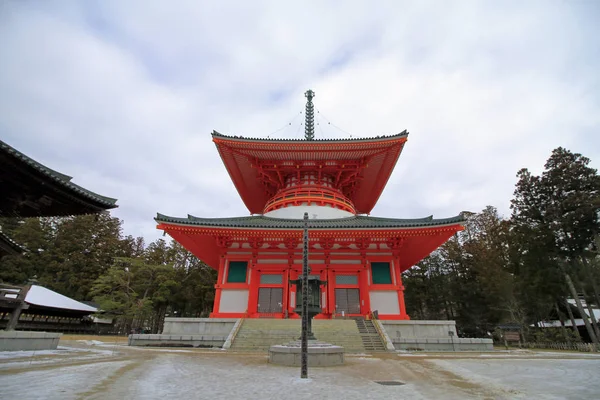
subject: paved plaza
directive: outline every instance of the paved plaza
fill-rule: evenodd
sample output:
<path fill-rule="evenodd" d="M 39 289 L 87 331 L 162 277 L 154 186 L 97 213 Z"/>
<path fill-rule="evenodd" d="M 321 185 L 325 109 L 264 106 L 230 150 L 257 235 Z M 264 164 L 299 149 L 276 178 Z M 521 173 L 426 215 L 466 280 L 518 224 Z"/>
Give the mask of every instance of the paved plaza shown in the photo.
<path fill-rule="evenodd" d="M 268 365 L 266 355 L 234 353 L 217 350 L 129 348 L 123 341 L 102 340 L 63 340 L 57 351 L 0 353 L 0 386 L 5 399 L 180 399 L 184 398 L 241 399 L 303 399 L 312 394 L 321 399 L 464 399 L 484 398 L 489 399 L 595 399 L 600 391 L 600 354 L 532 351 L 500 351 L 493 353 L 393 353 L 348 356 L 346 365 L 339 367 L 309 369 L 309 380 L 300 380 L 298 368 Z"/>

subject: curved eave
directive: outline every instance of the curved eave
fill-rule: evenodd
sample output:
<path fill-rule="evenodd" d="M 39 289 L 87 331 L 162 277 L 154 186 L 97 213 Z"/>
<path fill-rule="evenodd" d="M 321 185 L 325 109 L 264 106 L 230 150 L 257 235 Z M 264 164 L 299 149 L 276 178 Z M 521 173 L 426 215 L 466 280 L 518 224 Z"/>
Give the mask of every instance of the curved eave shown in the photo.
<path fill-rule="evenodd" d="M 261 175 L 255 163 L 275 161 L 283 163 L 291 161 L 304 162 L 319 162 L 336 161 L 340 163 L 351 162 L 363 165 L 358 175 L 351 180 L 356 183 L 354 190 L 347 194 L 358 213 L 369 214 L 376 204 L 383 191 L 400 156 L 409 133 L 406 130 L 396 135 L 374 137 L 376 138 L 304 140 L 260 139 L 226 136 L 213 131 L 213 139 L 223 162 L 242 200 L 252 214 L 262 213 L 266 204 L 276 188 L 271 186 L 271 195 L 261 182 Z"/>
<path fill-rule="evenodd" d="M 118 199 L 100 195 L 71 182 L 72 177 L 53 170 L 25 155 L 4 142 L 0 140 L 0 153 L 7 157 L 9 165 L 3 165 L 3 169 L 8 170 L 10 164 L 14 168 L 29 176 L 34 176 L 39 181 L 46 182 L 54 187 L 66 196 L 71 198 L 74 202 L 79 204 L 79 208 L 84 207 L 84 210 L 79 210 L 73 214 L 86 213 L 92 213 L 115 208 L 119 206 L 116 203 Z"/>
<path fill-rule="evenodd" d="M 360 142 L 365 143 L 381 141 L 386 141 L 392 139 L 400 138 L 408 136 L 408 132 L 405 130 L 397 134 L 391 135 L 381 135 L 373 137 L 361 138 L 325 139 L 327 138 L 310 140 L 302 139 L 253 138 L 238 136 L 225 135 L 215 131 L 212 132 L 213 139 L 217 138 L 232 141 L 250 143 L 279 143 L 286 144 L 295 143 L 302 145 L 320 143 L 353 143 Z"/>
<path fill-rule="evenodd" d="M 21 254 L 25 252 L 25 248 L 17 243 L 4 233 L 0 230 L 0 255 L 3 253 L 12 255 Z"/>
<path fill-rule="evenodd" d="M 357 216 L 332 220 L 310 220 L 310 235 L 311 239 L 324 238 L 355 239 L 360 237 L 378 240 L 387 240 L 391 238 L 402 238 L 404 242 L 400 259 L 401 272 L 417 263 L 441 245 L 453 235 L 464 228 L 465 219 L 462 214 L 456 217 L 441 219 L 426 218 L 406 220 Z M 291 238 L 301 238 L 303 220 L 274 219 L 262 216 L 231 218 L 199 218 L 191 216 L 184 218 L 169 217 L 159 213 L 155 219 L 159 227 L 199 258 L 213 268 L 218 269 L 220 252 L 216 238 L 221 237 L 238 238 L 238 240 L 247 240 L 252 237 Z"/>
<path fill-rule="evenodd" d="M 309 230 L 375 230 L 398 229 L 432 228 L 461 225 L 467 220 L 461 214 L 454 217 L 434 220 L 432 216 L 416 219 L 396 219 L 360 216 L 335 219 L 317 219 L 309 220 Z M 219 228 L 225 228 L 245 230 L 303 230 L 303 220 L 295 219 L 284 219 L 259 216 L 227 218 L 200 218 L 189 215 L 187 218 L 171 217 L 159 213 L 155 219 L 158 224 L 164 224 L 188 227 Z"/>

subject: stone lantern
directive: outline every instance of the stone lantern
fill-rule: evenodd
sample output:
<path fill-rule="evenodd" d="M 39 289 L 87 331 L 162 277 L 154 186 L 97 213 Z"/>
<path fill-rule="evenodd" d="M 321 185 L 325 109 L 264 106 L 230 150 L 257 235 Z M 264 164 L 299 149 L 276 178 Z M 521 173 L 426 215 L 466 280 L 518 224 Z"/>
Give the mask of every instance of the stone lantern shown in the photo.
<path fill-rule="evenodd" d="M 309 271 L 308 280 L 308 306 L 307 310 L 308 318 L 308 339 L 311 340 L 317 340 L 316 339 L 312 331 L 312 318 L 322 311 L 320 286 L 328 282 L 320 280 L 319 275 L 310 275 Z M 296 306 L 294 311 L 302 316 L 302 299 L 304 276 L 300 275 L 297 280 L 290 280 L 290 284 L 297 284 L 296 297 Z"/>

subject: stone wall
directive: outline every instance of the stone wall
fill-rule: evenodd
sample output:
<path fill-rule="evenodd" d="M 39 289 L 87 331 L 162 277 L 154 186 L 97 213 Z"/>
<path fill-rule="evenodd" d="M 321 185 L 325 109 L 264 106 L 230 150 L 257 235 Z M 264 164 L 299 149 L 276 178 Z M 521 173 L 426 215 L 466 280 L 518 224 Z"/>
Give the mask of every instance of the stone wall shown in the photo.
<path fill-rule="evenodd" d="M 212 335 L 227 336 L 231 331 L 237 320 L 236 318 L 165 318 L 162 334 L 175 335 L 198 335 Z"/>
<path fill-rule="evenodd" d="M 62 333 L 33 332 L 24 331 L 0 331 L 0 351 L 15 351 L 48 350 L 56 350 Z"/>
<path fill-rule="evenodd" d="M 456 325 L 455 321 L 442 321 L 430 320 L 426 321 L 406 320 L 391 321 L 385 320 L 380 320 L 381 323 L 392 340 L 399 338 L 449 338 L 450 336 L 449 332 L 453 332 L 453 334 L 456 338 Z"/>
<path fill-rule="evenodd" d="M 135 334 L 129 335 L 129 346 L 135 346 L 176 347 L 222 347 L 239 319 L 217 318 L 165 318 L 165 320 L 162 334 Z"/>
<path fill-rule="evenodd" d="M 380 323 L 396 350 L 448 351 L 493 351 L 493 339 L 466 338 L 458 338 L 456 332 L 456 325 L 455 321 L 421 321 L 417 320 L 403 321 L 393 321 L 379 320 Z"/>

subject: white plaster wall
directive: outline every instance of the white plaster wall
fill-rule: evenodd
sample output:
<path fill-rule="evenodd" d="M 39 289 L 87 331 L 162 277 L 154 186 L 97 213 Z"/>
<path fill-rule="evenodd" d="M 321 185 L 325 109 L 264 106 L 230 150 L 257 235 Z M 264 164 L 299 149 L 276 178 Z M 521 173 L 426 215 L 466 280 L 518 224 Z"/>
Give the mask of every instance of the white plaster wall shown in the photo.
<path fill-rule="evenodd" d="M 388 314 L 399 315 L 400 313 L 398 299 L 398 295 L 396 291 L 371 291 L 370 294 L 371 306 L 371 310 L 375 311 L 376 310 L 381 314 Z"/>
<path fill-rule="evenodd" d="M 246 312 L 248 305 L 248 289 L 223 289 L 221 293 L 220 303 L 219 308 L 219 312 L 225 313 L 230 312 Z"/>
<path fill-rule="evenodd" d="M 304 205 L 302 206 L 292 206 L 274 210 L 264 214 L 265 217 L 277 218 L 300 219 L 304 219 L 304 213 L 307 212 L 310 219 L 333 219 L 353 217 L 353 213 L 346 211 L 326 206 L 312 206 Z"/>

